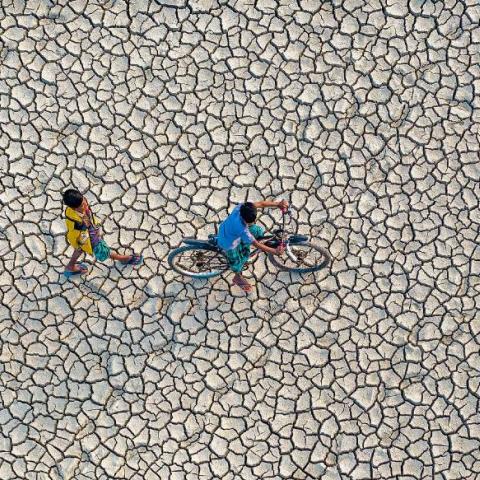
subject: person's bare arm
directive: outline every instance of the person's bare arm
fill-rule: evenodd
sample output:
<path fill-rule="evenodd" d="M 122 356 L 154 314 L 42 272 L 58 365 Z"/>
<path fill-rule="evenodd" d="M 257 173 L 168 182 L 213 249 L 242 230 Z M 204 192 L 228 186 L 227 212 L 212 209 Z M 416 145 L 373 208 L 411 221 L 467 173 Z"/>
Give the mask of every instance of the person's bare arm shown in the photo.
<path fill-rule="evenodd" d="M 273 248 L 268 246 L 263 243 L 258 241 L 259 240 L 254 240 L 252 244 L 257 248 L 267 253 L 269 253 L 275 255 L 280 255 L 284 252 L 284 248 L 280 246 L 276 248 Z"/>
<path fill-rule="evenodd" d="M 257 209 L 272 207 L 279 208 L 286 210 L 288 207 L 288 202 L 285 200 L 283 200 L 279 202 L 273 201 L 263 201 L 255 202 L 254 205 Z"/>

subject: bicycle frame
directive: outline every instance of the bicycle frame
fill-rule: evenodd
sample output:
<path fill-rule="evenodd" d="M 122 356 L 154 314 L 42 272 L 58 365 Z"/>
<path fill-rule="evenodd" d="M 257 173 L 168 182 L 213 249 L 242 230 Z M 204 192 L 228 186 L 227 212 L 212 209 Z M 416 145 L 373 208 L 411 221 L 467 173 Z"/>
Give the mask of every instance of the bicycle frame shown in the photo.
<path fill-rule="evenodd" d="M 289 207 L 286 211 L 282 210 L 282 225 L 281 234 L 282 235 L 278 236 L 274 233 L 262 238 L 262 240 L 268 237 L 267 241 L 271 239 L 274 240 L 278 240 L 280 245 L 283 245 L 285 249 L 285 252 L 292 261 L 297 261 L 297 258 L 291 249 L 290 245 L 300 244 L 308 241 L 309 237 L 305 235 L 293 234 L 292 233 L 289 237 L 285 231 L 285 216 L 290 215 L 291 217 L 291 211 Z M 260 249 L 256 248 L 251 255 L 255 255 Z"/>
<path fill-rule="evenodd" d="M 290 259 L 295 262 L 298 260 L 293 252 L 290 247 L 290 245 L 302 243 L 308 241 L 308 237 L 303 235 L 294 234 L 287 238 L 285 230 L 285 218 L 287 214 L 291 217 L 291 211 L 290 207 L 285 210 L 282 209 L 282 234 L 281 245 L 285 248 L 285 252 Z"/>

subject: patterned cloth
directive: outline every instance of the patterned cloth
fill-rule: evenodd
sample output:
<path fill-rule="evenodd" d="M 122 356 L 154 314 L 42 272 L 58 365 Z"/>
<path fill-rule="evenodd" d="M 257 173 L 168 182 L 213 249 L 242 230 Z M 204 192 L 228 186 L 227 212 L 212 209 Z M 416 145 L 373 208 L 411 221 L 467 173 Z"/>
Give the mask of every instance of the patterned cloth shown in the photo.
<path fill-rule="evenodd" d="M 90 224 L 88 227 L 89 236 L 95 258 L 100 261 L 104 261 L 110 257 L 110 249 L 106 243 L 102 238 L 101 233 L 101 227 L 95 225 L 93 215 L 90 209 L 87 209 L 86 212 L 90 220 Z"/>
<path fill-rule="evenodd" d="M 90 236 L 90 240 L 93 248 L 99 243 L 101 239 L 99 229 L 94 227 L 92 224 L 88 227 L 88 231 Z"/>
<path fill-rule="evenodd" d="M 103 239 L 100 239 L 98 243 L 93 246 L 93 252 L 94 254 L 96 259 L 100 261 L 104 261 L 110 257 L 110 249 L 106 243 Z"/>
<path fill-rule="evenodd" d="M 89 255 L 93 255 L 93 249 L 91 244 L 87 226 L 84 222 L 84 220 L 80 213 L 68 206 L 65 211 L 65 220 L 67 229 L 66 238 L 67 243 L 75 249 L 80 249 Z"/>
<path fill-rule="evenodd" d="M 90 255 L 94 255 L 97 260 L 103 261 L 110 257 L 110 250 L 107 244 L 102 238 L 102 232 L 98 220 L 93 214 L 89 207 L 83 214 L 68 206 L 65 211 L 65 219 L 67 228 L 66 241 L 75 249 L 81 249 L 86 253 Z M 88 227 L 85 221 L 85 216 L 88 216 L 91 225 Z"/>
<path fill-rule="evenodd" d="M 224 251 L 229 266 L 232 271 L 236 273 L 241 272 L 245 263 L 246 263 L 249 258 L 250 252 L 250 243 L 247 243 L 241 240 L 236 247 Z M 263 227 L 256 225 L 249 226 L 249 230 L 252 235 L 256 239 L 263 237 L 265 231 Z"/>

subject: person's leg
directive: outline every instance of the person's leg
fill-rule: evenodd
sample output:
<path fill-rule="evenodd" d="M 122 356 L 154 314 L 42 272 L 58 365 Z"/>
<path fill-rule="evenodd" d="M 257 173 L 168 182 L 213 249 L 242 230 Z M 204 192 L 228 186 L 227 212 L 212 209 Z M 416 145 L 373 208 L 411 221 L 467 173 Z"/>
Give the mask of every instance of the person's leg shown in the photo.
<path fill-rule="evenodd" d="M 244 291 L 247 293 L 251 292 L 252 288 L 253 288 L 249 283 L 246 278 L 241 275 L 242 274 L 238 272 L 234 274 L 233 280 L 233 284 L 239 286 Z"/>
<path fill-rule="evenodd" d="M 143 256 L 134 254 L 130 255 L 122 255 L 115 252 L 111 252 L 109 257 L 113 260 L 119 261 L 124 264 L 137 265 L 141 264 L 143 261 Z"/>
<path fill-rule="evenodd" d="M 258 225 L 254 224 L 249 226 L 249 230 L 256 239 L 258 239 L 264 236 L 265 233 L 265 229 L 262 227 Z"/>
<path fill-rule="evenodd" d="M 81 271 L 85 269 L 78 265 L 77 262 L 82 253 L 82 249 L 75 249 L 73 254 L 69 262 L 66 267 L 66 271 L 73 272 Z"/>
<path fill-rule="evenodd" d="M 265 229 L 262 227 L 258 225 L 254 224 L 255 225 L 250 225 L 249 228 L 250 233 L 254 236 L 256 240 L 263 242 L 262 238 L 265 234 Z M 249 257 L 248 259 L 249 263 L 253 263 L 257 258 L 260 252 L 257 248 L 251 256 L 249 250 Z"/>
<path fill-rule="evenodd" d="M 248 294 L 252 289 L 252 287 L 246 279 L 242 276 L 240 272 L 241 272 L 245 263 L 248 259 L 250 250 L 249 246 L 242 243 L 236 248 L 225 252 L 230 269 L 234 272 L 233 283 L 235 285 L 237 285 Z"/>
<path fill-rule="evenodd" d="M 122 255 L 115 252 L 111 252 L 110 254 L 110 258 L 113 260 L 122 262 L 126 262 L 130 260 L 132 256 L 133 255 Z"/>

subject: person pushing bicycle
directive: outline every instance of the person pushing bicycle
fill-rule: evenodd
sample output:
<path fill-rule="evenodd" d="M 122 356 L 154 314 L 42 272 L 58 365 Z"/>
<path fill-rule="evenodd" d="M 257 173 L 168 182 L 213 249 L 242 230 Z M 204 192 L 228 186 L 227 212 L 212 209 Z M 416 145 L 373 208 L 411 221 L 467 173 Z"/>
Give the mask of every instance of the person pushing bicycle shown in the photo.
<path fill-rule="evenodd" d="M 253 288 L 246 279 L 242 276 L 241 272 L 250 255 L 250 249 L 251 245 L 267 253 L 281 255 L 285 249 L 283 245 L 273 248 L 266 245 L 258 240 L 263 237 L 265 232 L 263 227 L 255 224 L 257 216 L 257 209 L 267 208 L 271 207 L 278 208 L 285 212 L 288 208 L 288 203 L 285 199 L 279 202 L 270 201 L 250 202 L 238 204 L 226 219 L 220 224 L 217 239 L 217 245 L 223 250 L 227 260 L 229 268 L 235 273 L 233 280 L 233 284 L 238 286 L 248 294 Z"/>
<path fill-rule="evenodd" d="M 331 261 L 330 253 L 324 248 L 309 241 L 309 236 L 290 231 L 292 227 L 287 225 L 288 233 L 285 229 L 285 219 L 291 220 L 290 208 L 287 201 L 276 202 L 263 201 L 255 203 L 248 202 L 236 206 L 234 210 L 220 226 L 220 234 L 209 234 L 207 240 L 189 237 L 182 240 L 183 246 L 179 246 L 170 252 L 168 256 L 168 263 L 172 269 L 178 273 L 194 278 L 205 279 L 216 277 L 230 270 L 235 273 L 234 284 L 239 286 L 247 293 L 251 292 L 251 287 L 241 274 L 246 263 L 251 264 L 256 259 L 258 251 L 264 251 L 272 265 L 281 271 L 308 274 L 324 269 Z M 276 207 L 282 210 L 282 217 L 281 228 L 265 233 L 263 228 L 254 224 L 257 214 L 257 208 Z M 253 253 L 249 251 L 254 244 Z"/>

